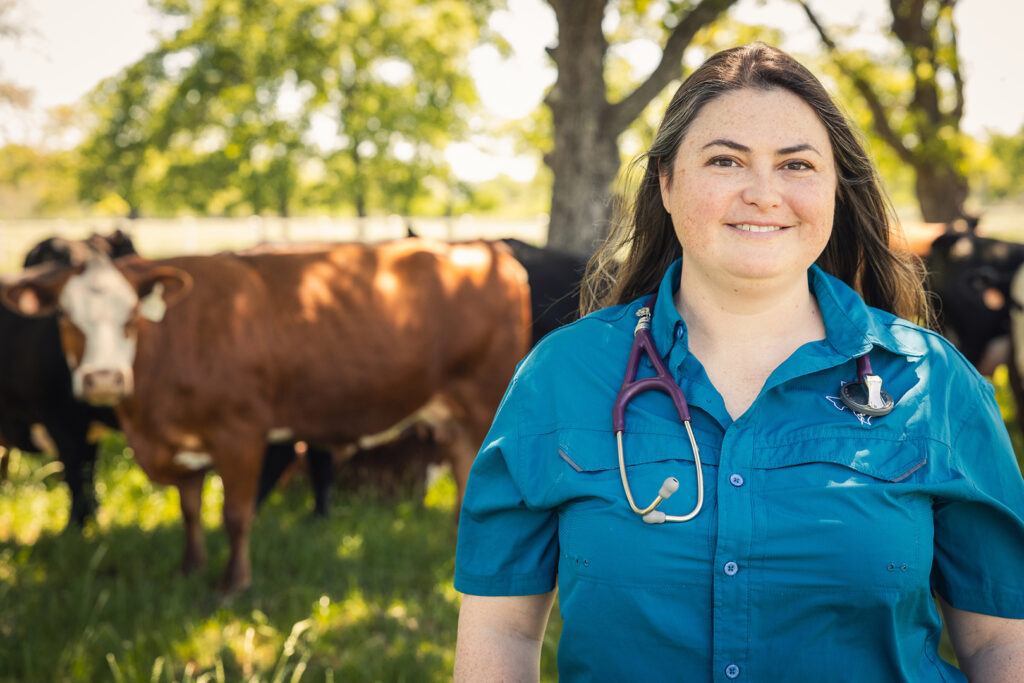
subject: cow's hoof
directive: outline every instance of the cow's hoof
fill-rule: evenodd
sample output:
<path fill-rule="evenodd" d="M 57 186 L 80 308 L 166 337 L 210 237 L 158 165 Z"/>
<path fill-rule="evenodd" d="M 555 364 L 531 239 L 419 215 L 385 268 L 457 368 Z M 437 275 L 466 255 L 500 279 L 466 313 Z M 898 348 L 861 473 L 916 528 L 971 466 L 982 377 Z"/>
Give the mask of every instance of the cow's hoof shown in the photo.
<path fill-rule="evenodd" d="M 249 591 L 250 587 L 250 583 L 238 584 L 223 579 L 218 585 L 219 601 L 223 604 L 227 604 Z"/>
<path fill-rule="evenodd" d="M 183 575 L 188 576 L 193 574 L 205 566 L 205 558 L 199 557 L 186 557 L 182 562 L 180 570 Z"/>

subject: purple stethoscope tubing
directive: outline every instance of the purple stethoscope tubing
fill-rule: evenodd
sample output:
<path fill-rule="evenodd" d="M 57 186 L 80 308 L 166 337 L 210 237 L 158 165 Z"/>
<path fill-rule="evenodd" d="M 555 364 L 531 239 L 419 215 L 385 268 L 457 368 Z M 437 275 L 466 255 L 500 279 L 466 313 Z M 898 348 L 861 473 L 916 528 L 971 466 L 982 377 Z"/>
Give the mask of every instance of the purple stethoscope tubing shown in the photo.
<path fill-rule="evenodd" d="M 651 524 L 689 521 L 699 513 L 703 505 L 704 492 L 702 471 L 699 450 L 691 426 L 688 405 L 682 390 L 672 378 L 656 350 L 650 331 L 651 312 L 657 296 L 653 296 L 637 313 L 639 320 L 634 331 L 634 338 L 625 377 L 613 407 L 613 426 L 616 436 L 620 476 L 628 503 L 633 511 L 642 516 L 644 522 Z M 655 508 L 679 488 L 679 481 L 674 477 L 666 478 L 657 496 L 647 507 L 641 508 L 636 504 L 629 485 L 626 471 L 622 438 L 625 430 L 625 410 L 629 401 L 639 394 L 651 390 L 660 390 L 669 395 L 687 432 L 694 456 L 697 498 L 694 508 L 687 515 L 669 515 Z M 656 376 L 636 380 L 641 352 L 646 352 L 656 372 Z"/>
<path fill-rule="evenodd" d="M 651 321 L 656 295 L 652 296 L 636 313 L 639 319 L 634 331 L 634 337 L 624 379 L 613 407 L 613 429 L 616 436 L 620 476 L 627 500 L 633 512 L 642 516 L 644 523 L 687 522 L 697 516 L 703 505 L 704 492 L 702 471 L 699 450 L 692 430 L 688 404 L 681 388 L 672 378 L 658 353 L 650 332 Z M 661 390 L 670 397 L 687 432 L 694 456 L 697 500 L 693 509 L 685 515 L 669 515 L 656 509 L 661 502 L 671 496 L 679 487 L 678 479 L 671 477 L 666 478 L 657 496 L 648 506 L 641 508 L 636 504 L 629 485 L 625 463 L 623 443 L 626 406 L 635 396 L 650 390 Z M 883 390 L 881 377 L 873 373 L 868 356 L 864 354 L 856 358 L 858 381 L 845 384 L 840 389 L 840 400 L 853 412 L 870 416 L 884 416 L 892 411 L 895 404 L 889 394 Z M 646 352 L 657 375 L 641 379 L 636 379 L 642 352 Z"/>

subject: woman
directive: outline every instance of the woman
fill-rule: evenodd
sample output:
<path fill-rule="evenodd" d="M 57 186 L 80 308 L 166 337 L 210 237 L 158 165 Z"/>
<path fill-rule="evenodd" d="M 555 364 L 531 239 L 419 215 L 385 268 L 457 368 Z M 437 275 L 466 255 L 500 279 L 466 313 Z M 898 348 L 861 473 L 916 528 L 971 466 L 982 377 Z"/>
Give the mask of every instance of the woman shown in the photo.
<path fill-rule="evenodd" d="M 461 514 L 455 585 L 463 594 L 455 679 L 536 680 L 540 646 L 557 579 L 563 623 L 558 667 L 563 680 L 946 681 L 965 678 L 936 654 L 941 626 L 931 589 L 938 595 L 961 666 L 972 681 L 1018 681 L 1024 669 L 1024 486 L 990 386 L 944 339 L 899 317 L 928 320 L 924 296 L 916 270 L 889 249 L 891 213 L 862 145 L 822 86 L 806 69 L 780 50 L 758 43 L 715 54 L 683 83 L 670 104 L 648 158 L 632 215 L 594 258 L 586 287 L 596 312 L 550 335 L 521 363 L 473 468 Z M 625 409 L 621 452 L 612 425 L 613 406 L 630 356 L 638 315 L 648 323 L 655 353 L 688 399 L 693 442 L 671 400 L 661 391 L 636 394 Z M 649 514 L 645 506 L 671 474 L 679 489 Z M 638 376 L 655 374 L 642 353 Z"/>

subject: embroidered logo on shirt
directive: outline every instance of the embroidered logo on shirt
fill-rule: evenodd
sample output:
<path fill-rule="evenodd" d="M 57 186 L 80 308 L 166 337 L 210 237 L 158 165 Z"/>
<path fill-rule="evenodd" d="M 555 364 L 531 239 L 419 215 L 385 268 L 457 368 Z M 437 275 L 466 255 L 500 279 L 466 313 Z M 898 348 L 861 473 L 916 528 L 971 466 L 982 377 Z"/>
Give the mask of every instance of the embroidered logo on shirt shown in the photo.
<path fill-rule="evenodd" d="M 838 396 L 824 396 L 834 407 L 840 411 L 848 411 L 858 418 L 859 421 L 862 425 L 871 426 L 871 416 L 856 412 L 848 409 L 847 407 Z M 848 382 L 844 381 L 840 385 L 844 385 Z"/>

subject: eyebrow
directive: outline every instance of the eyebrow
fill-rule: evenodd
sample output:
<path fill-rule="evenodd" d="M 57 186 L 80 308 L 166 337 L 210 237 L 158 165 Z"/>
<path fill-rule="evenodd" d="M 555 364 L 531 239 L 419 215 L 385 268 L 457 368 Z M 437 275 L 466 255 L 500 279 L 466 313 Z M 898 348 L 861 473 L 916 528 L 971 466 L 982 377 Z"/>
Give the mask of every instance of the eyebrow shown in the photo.
<path fill-rule="evenodd" d="M 723 146 L 745 153 L 750 153 L 752 150 L 747 146 L 731 140 L 720 138 L 712 141 L 704 145 L 703 149 L 718 145 Z M 809 143 L 803 143 L 793 146 L 782 148 L 776 151 L 777 155 L 782 156 L 796 153 L 804 151 L 812 151 L 820 155 L 822 153 Z"/>

